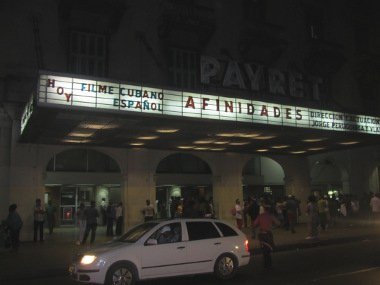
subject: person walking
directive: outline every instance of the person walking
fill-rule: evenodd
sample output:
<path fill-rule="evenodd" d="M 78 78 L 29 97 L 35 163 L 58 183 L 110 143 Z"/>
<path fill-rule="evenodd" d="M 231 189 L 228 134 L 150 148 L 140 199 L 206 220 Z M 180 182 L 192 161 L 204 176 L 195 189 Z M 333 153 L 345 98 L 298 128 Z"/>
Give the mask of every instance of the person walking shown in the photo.
<path fill-rule="evenodd" d="M 53 205 L 51 200 L 49 200 L 47 205 L 46 207 L 46 211 L 47 223 L 50 236 L 53 232 L 53 228 L 54 230 L 55 223 L 56 207 Z"/>
<path fill-rule="evenodd" d="M 370 201 L 370 205 L 372 217 L 372 219 L 375 223 L 376 222 L 380 221 L 380 195 L 379 193 L 375 193 L 371 199 Z"/>
<path fill-rule="evenodd" d="M 338 214 L 339 208 L 339 202 L 334 194 L 333 194 L 331 198 L 328 199 L 329 217 L 330 217 L 329 222 L 329 226 L 334 227 L 336 226 L 336 222 Z"/>
<path fill-rule="evenodd" d="M 258 217 L 260 208 L 255 197 L 253 196 L 248 198 L 249 203 L 247 212 L 250 218 L 251 230 L 251 236 L 254 240 L 256 237 L 256 230 L 254 226 L 254 222 L 256 219 Z"/>
<path fill-rule="evenodd" d="M 122 234 L 123 215 L 123 206 L 122 202 L 119 202 L 115 210 L 116 225 L 115 234 L 118 236 Z"/>
<path fill-rule="evenodd" d="M 290 230 L 294 235 L 295 231 L 295 226 L 297 221 L 298 203 L 293 195 L 289 195 L 287 200 L 285 204 L 287 217 L 288 225 L 288 230 Z"/>
<path fill-rule="evenodd" d="M 97 220 L 99 216 L 99 213 L 95 206 L 95 201 L 91 201 L 91 206 L 85 210 L 86 224 L 86 228 L 83 239 L 81 244 L 84 245 L 86 242 L 90 231 L 91 231 L 91 235 L 90 244 L 93 244 L 95 240 L 97 225 Z"/>
<path fill-rule="evenodd" d="M 259 229 L 258 237 L 262 251 L 264 264 L 264 269 L 268 269 L 272 268 L 272 260 L 271 253 L 273 250 L 275 245 L 272 230 L 273 225 L 280 225 L 280 221 L 270 213 L 270 205 L 263 205 L 265 211 L 259 215 L 255 220 L 253 224 L 254 227 Z"/>
<path fill-rule="evenodd" d="M 328 209 L 329 211 L 328 205 L 327 196 L 321 196 L 317 203 L 318 212 L 319 218 L 319 223 L 322 230 L 326 230 L 328 225 L 328 220 L 329 214 Z"/>
<path fill-rule="evenodd" d="M 146 200 L 146 205 L 143 210 L 144 218 L 144 220 L 145 222 L 150 221 L 154 219 L 155 212 L 154 208 L 149 199 Z M 173 218 L 176 216 L 175 215 L 171 217 Z M 175 213 L 177 211 L 177 209 L 175 209 Z"/>
<path fill-rule="evenodd" d="M 10 238 L 11 242 L 11 250 L 15 252 L 17 252 L 19 247 L 20 242 L 19 238 L 20 234 L 20 231 L 23 225 L 22 219 L 19 215 L 16 210 L 17 208 L 17 204 L 13 204 L 9 206 L 9 213 L 7 218 L 5 222 L 9 231 Z"/>
<path fill-rule="evenodd" d="M 110 200 L 108 205 L 106 209 L 106 221 L 107 219 L 106 226 L 106 236 L 113 236 L 114 234 L 113 227 L 115 219 L 115 206 L 114 206 L 112 201 Z"/>
<path fill-rule="evenodd" d="M 35 202 L 34 213 L 34 242 L 37 242 L 38 238 L 38 232 L 39 234 L 39 241 L 42 242 L 44 241 L 44 220 L 45 210 L 42 205 L 41 200 L 42 199 L 37 198 Z"/>
<path fill-rule="evenodd" d="M 243 210 L 240 204 L 240 200 L 238 199 L 236 199 L 235 202 L 235 217 L 237 226 L 241 231 L 243 224 Z"/>
<path fill-rule="evenodd" d="M 319 218 L 317 205 L 316 201 L 316 197 L 314 195 L 310 195 L 308 199 L 306 213 L 308 217 L 308 221 L 307 222 L 309 235 L 305 238 L 308 239 L 318 239 L 318 232 Z"/>
<path fill-rule="evenodd" d="M 77 218 L 77 222 L 79 230 L 78 233 L 77 245 L 80 245 L 83 240 L 84 235 L 86 228 L 86 221 L 85 210 L 85 206 L 83 202 L 81 202 L 76 214 Z"/>

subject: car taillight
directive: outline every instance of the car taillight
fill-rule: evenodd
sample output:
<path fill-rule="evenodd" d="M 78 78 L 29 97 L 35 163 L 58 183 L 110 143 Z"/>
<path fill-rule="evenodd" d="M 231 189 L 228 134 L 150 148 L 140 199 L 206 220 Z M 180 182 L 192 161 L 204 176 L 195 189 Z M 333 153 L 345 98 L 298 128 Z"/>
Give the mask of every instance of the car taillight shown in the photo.
<path fill-rule="evenodd" d="M 245 249 L 248 253 L 249 251 L 249 241 L 247 240 L 246 239 L 244 243 L 245 247 Z"/>

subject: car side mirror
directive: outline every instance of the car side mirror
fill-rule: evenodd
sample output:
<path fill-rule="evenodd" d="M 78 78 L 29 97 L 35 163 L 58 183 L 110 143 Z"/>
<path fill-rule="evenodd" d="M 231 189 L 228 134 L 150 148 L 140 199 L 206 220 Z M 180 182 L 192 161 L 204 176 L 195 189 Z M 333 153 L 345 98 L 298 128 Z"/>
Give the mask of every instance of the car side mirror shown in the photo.
<path fill-rule="evenodd" d="M 158 243 L 156 239 L 148 239 L 146 243 L 146 245 L 157 245 Z"/>

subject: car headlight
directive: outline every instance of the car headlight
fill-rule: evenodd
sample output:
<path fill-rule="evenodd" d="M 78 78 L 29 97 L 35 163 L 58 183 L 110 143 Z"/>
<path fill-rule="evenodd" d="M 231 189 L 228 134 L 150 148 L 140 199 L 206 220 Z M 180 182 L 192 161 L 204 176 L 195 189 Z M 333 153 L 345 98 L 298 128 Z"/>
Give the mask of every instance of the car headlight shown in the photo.
<path fill-rule="evenodd" d="M 84 265 L 87 265 L 93 263 L 96 258 L 96 256 L 92 255 L 84 255 L 81 260 L 80 263 Z"/>

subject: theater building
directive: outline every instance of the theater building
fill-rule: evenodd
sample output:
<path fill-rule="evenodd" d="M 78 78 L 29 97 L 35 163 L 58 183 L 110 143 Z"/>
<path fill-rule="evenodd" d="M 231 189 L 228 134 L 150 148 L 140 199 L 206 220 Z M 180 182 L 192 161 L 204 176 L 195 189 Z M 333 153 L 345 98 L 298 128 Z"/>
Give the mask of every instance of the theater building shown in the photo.
<path fill-rule="evenodd" d="M 16 203 L 24 221 L 23 240 L 32 238 L 34 199 L 52 200 L 57 207 L 58 226 L 75 226 L 75 210 L 81 202 L 96 201 L 98 207 L 111 202 L 123 202 L 126 228 L 143 220 L 142 209 L 147 198 L 154 202 L 159 217 L 170 217 L 172 204 L 179 199 L 213 199 L 217 217 L 232 220 L 230 210 L 236 198 L 269 195 L 275 200 L 290 194 L 299 198 L 303 210 L 308 196 L 314 193 L 355 195 L 365 206 L 371 192 L 379 192 L 380 140 L 379 90 L 378 49 L 379 39 L 375 37 L 380 25 L 371 1 L 335 1 L 328 3 L 317 1 L 210 1 L 84 0 L 28 1 L 19 0 L 2 2 L 0 13 L 2 40 L 0 60 L 0 215 L 5 218 L 9 204 Z"/>

